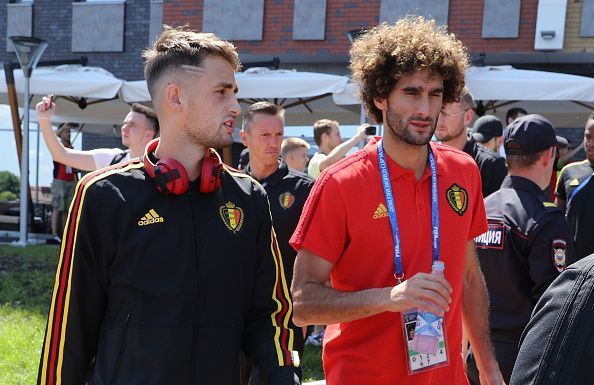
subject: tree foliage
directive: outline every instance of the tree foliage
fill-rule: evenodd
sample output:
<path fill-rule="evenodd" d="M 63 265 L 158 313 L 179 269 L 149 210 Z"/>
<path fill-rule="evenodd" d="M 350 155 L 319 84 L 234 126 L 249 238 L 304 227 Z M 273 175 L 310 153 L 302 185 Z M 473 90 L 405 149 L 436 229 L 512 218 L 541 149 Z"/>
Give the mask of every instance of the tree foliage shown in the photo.
<path fill-rule="evenodd" d="M 8 191 L 18 196 L 20 191 L 20 178 L 8 171 L 0 171 L 0 192 Z"/>

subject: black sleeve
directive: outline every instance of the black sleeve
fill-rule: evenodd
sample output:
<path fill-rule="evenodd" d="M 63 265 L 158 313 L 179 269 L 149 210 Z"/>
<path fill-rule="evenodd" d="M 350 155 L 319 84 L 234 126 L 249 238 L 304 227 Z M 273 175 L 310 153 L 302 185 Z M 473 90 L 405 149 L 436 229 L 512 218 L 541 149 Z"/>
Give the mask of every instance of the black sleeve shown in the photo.
<path fill-rule="evenodd" d="M 519 352 L 510 381 L 510 385 L 544 385 L 563 384 L 582 385 L 594 383 L 594 330 L 592 326 L 594 318 L 594 256 L 590 256 L 569 267 L 553 282 L 540 299 L 522 336 Z"/>
<path fill-rule="evenodd" d="M 38 384 L 63 384 L 84 385 L 96 354 L 100 327 L 106 302 L 108 261 L 108 249 L 113 242 L 105 239 L 101 231 L 106 227 L 101 225 L 102 217 L 94 207 L 103 207 L 101 213 L 105 214 L 102 192 L 96 190 L 89 173 L 77 186 L 65 229 L 59 263 L 56 275 L 48 321 L 41 357 Z"/>
<path fill-rule="evenodd" d="M 576 261 L 574 248 L 572 242 L 571 231 L 560 210 L 548 214 L 543 223 L 538 226 L 530 236 L 528 261 L 529 267 L 529 272 L 532 282 L 532 296 L 535 304 L 547 288 L 567 266 Z"/>
<path fill-rule="evenodd" d="M 565 169 L 561 171 L 561 172 L 558 179 L 555 193 L 557 197 L 564 201 L 565 202 L 567 202 L 567 193 L 565 189 L 565 184 L 567 177 L 567 169 Z"/>
<path fill-rule="evenodd" d="M 265 382 L 270 385 L 292 385 L 299 384 L 301 373 L 294 360 L 293 344 L 294 340 L 293 332 L 289 327 L 289 321 L 292 315 L 292 305 L 287 284 L 284 273 L 283 263 L 272 225 L 268 200 L 263 195 L 260 209 L 264 218 L 262 224 L 257 247 L 258 256 L 257 279 L 246 329 L 246 352 L 259 368 Z"/>
<path fill-rule="evenodd" d="M 503 158 L 496 158 L 490 165 L 490 167 L 486 171 L 488 172 L 484 176 L 486 185 L 484 191 L 485 197 L 489 195 L 494 192 L 498 191 L 503 181 L 507 175 L 508 171 Z"/>

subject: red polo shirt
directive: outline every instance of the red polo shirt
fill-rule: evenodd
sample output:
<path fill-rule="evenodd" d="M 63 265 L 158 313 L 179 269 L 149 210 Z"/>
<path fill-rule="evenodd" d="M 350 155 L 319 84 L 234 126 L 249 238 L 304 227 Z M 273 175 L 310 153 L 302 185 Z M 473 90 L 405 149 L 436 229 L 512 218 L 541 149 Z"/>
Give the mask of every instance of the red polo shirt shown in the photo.
<path fill-rule="evenodd" d="M 440 247 L 441 259 L 445 264 L 445 276 L 453 289 L 451 307 L 444 317 L 450 365 L 409 376 L 400 313 L 386 312 L 355 321 L 327 326 L 324 342 L 323 361 L 328 385 L 393 384 L 468 384 L 461 357 L 461 307 L 462 281 L 466 243 L 487 230 L 479 170 L 472 158 L 462 152 L 447 146 L 430 143 L 436 158 L 438 179 L 440 224 Z M 377 145 L 374 141 L 358 152 L 325 170 L 316 182 L 303 211 L 299 224 L 290 242 L 297 249 L 304 248 L 332 263 L 331 281 L 334 288 L 341 291 L 356 291 L 371 288 L 395 286 L 392 235 L 378 166 Z M 396 205 L 405 279 L 419 272 L 430 272 L 432 263 L 431 212 L 431 178 L 428 166 L 418 182 L 412 171 L 403 169 L 386 156 Z"/>

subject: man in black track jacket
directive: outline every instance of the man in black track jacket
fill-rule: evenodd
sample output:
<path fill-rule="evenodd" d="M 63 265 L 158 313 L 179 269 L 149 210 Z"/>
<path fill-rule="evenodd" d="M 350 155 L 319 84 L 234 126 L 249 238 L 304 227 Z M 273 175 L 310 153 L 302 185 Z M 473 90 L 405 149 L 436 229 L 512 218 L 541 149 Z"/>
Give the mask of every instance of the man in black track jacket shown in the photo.
<path fill-rule="evenodd" d="M 285 270 L 285 277 L 290 283 L 293 276 L 293 267 L 296 255 L 296 251 L 290 246 L 289 241 L 297 225 L 304 205 L 315 180 L 306 174 L 300 172 L 289 170 L 286 164 L 279 161 L 284 130 L 284 108 L 269 102 L 256 102 L 249 107 L 243 118 L 241 134 L 242 140 L 249 150 L 250 154 L 250 162 L 243 171 L 260 182 L 268 194 L 274 226 L 277 236 Z M 294 332 L 295 340 L 295 349 L 301 356 L 303 352 L 304 336 L 301 328 L 295 326 L 291 320 L 289 325 Z M 257 374 L 252 374 L 251 385 L 261 384 Z"/>
<path fill-rule="evenodd" d="M 161 140 L 150 142 L 142 160 L 137 159 L 88 174 L 78 185 L 65 233 L 42 353 L 38 384 L 108 384 L 143 385 L 184 384 L 226 385 L 239 383 L 239 358 L 241 349 L 256 363 L 266 384 L 298 384 L 300 373 L 294 361 L 293 332 L 288 326 L 292 308 L 283 266 L 271 221 L 269 206 L 264 189 L 250 177 L 227 168 L 209 148 L 230 145 L 235 121 L 240 112 L 234 73 L 240 66 L 234 46 L 209 34 L 166 28 L 153 47 L 145 52 L 145 76 L 162 129 Z"/>

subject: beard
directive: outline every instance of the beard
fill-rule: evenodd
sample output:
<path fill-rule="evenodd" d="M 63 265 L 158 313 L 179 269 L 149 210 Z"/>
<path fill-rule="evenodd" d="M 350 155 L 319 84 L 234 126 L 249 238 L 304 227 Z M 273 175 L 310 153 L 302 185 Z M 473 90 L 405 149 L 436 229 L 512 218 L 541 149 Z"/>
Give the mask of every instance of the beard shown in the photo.
<path fill-rule="evenodd" d="M 419 146 L 427 145 L 430 141 L 436 129 L 436 119 L 428 118 L 412 115 L 405 121 L 402 115 L 392 111 L 388 106 L 386 117 L 386 123 L 393 135 L 408 144 Z M 413 120 L 416 121 L 430 122 L 432 125 L 432 129 L 426 134 L 416 134 L 411 131 L 408 126 L 409 122 Z"/>
<path fill-rule="evenodd" d="M 452 133 L 447 131 L 445 132 L 440 132 L 438 129 L 435 133 L 436 138 L 440 141 L 443 142 L 447 142 L 457 138 L 464 134 L 465 136 L 466 134 L 466 127 L 462 124 L 460 124 L 460 128 L 459 131 Z"/>
<path fill-rule="evenodd" d="M 200 130 L 190 125 L 186 124 L 184 130 L 187 140 L 194 145 L 205 147 L 216 148 L 227 147 L 233 143 L 233 137 L 220 129 L 213 126 Z"/>

